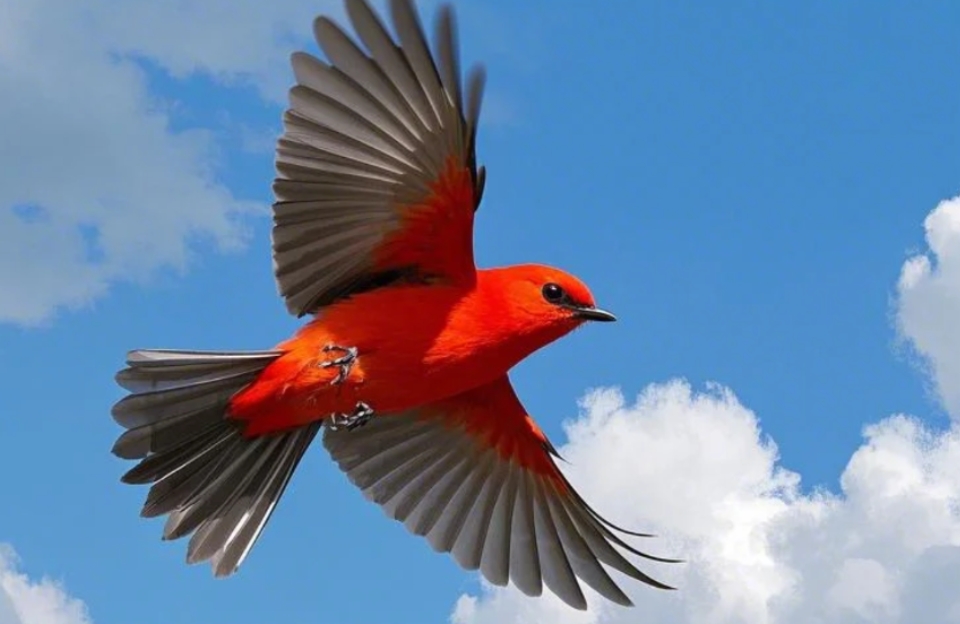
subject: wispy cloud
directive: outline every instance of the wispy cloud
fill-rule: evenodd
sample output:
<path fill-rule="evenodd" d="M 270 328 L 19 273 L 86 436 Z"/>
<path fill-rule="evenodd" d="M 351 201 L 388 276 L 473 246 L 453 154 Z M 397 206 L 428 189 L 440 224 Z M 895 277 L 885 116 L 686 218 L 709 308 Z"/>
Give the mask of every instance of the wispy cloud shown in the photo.
<path fill-rule="evenodd" d="M 184 269 L 197 242 L 205 240 L 224 250 L 244 244 L 243 214 L 264 208 L 234 195 L 217 177 L 214 133 L 203 129 L 173 131 L 167 106 L 148 87 L 144 71 L 134 58 L 146 58 L 178 75 L 204 71 L 219 80 L 247 80 L 265 93 L 271 93 L 271 80 L 285 80 L 283 67 L 294 23 L 309 28 L 310 2 L 293 2 L 264 14 L 263 3 L 165 3 L 97 1 L 82 5 L 64 0 L 29 0 L 6 5 L 0 25 L 0 91 L 8 95 L 0 101 L 0 267 L 0 320 L 31 324 L 46 320 L 59 308 L 83 305 L 104 293 L 117 280 L 139 278 L 160 267 Z"/>
<path fill-rule="evenodd" d="M 59 583 L 48 578 L 34 580 L 18 570 L 19 560 L 14 550 L 8 545 L 0 543 L 0 624 L 93 624 L 85 605 L 81 600 L 71 597 Z"/>
<path fill-rule="evenodd" d="M 81 4 L 64 0 L 26 0 L 5 5 L 0 23 L 0 91 L 8 95 L 0 101 L 0 277 L 0 321 L 34 325 L 50 319 L 58 309 L 82 306 L 103 295 L 115 281 L 142 278 L 158 268 L 184 269 L 199 241 L 224 249 L 238 248 L 246 242 L 242 215 L 265 208 L 237 196 L 219 180 L 216 165 L 217 144 L 215 129 L 172 130 L 170 114 L 176 106 L 150 90 L 141 62 L 147 62 L 178 79 L 199 74 L 225 85 L 249 86 L 269 102 L 280 103 L 291 78 L 286 58 L 308 40 L 313 16 L 321 10 L 339 14 L 341 3 L 282 0 L 273 3 L 215 0 L 201 3 L 98 0 Z M 261 133 L 249 128 L 241 138 L 249 148 L 263 149 Z"/>

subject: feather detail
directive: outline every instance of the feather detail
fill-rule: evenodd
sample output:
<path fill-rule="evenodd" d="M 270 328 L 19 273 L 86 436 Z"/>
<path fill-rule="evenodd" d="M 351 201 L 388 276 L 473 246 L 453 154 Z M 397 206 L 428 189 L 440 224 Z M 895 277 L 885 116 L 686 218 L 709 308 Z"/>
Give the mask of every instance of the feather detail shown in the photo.
<path fill-rule="evenodd" d="M 319 422 L 278 435 L 249 439 L 243 436 L 240 423 L 226 417 L 229 398 L 249 384 L 280 352 L 216 352 L 144 350 L 128 354 L 128 367 L 116 374 L 118 383 L 133 393 L 114 405 L 113 414 L 118 423 L 127 428 L 114 445 L 114 453 L 123 458 L 141 460 L 121 478 L 127 484 L 152 484 L 140 515 L 147 517 L 168 515 L 163 539 L 176 539 L 192 534 L 187 557 L 189 563 L 211 560 L 216 576 L 230 575 L 242 564 L 265 526 L 299 462 L 320 427 Z"/>

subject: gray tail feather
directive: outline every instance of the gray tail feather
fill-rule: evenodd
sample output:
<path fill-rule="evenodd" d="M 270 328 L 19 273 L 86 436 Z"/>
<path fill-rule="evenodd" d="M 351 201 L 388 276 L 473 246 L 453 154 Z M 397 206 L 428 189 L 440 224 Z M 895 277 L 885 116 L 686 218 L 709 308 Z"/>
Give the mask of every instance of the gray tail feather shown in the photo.
<path fill-rule="evenodd" d="M 300 460 L 320 428 L 319 422 L 288 432 L 250 439 L 243 437 L 239 424 L 226 418 L 225 410 L 231 397 L 248 384 L 281 353 L 273 351 L 249 352 L 221 352 L 142 350 L 129 353 L 126 368 L 117 373 L 117 383 L 132 393 L 118 402 L 111 411 L 116 422 L 128 430 L 116 441 L 112 452 L 120 458 L 142 460 L 122 477 L 123 483 L 152 485 L 141 513 L 145 518 L 169 514 L 162 538 L 169 540 L 193 534 L 188 546 L 187 562 L 192 563 L 211 560 L 216 576 L 229 576 L 240 566 L 261 533 Z"/>

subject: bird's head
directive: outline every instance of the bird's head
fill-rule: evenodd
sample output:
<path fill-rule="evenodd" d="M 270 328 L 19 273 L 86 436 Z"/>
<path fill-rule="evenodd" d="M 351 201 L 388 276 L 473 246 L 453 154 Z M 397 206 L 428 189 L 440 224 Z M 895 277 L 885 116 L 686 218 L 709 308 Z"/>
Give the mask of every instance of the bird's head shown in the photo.
<path fill-rule="evenodd" d="M 614 322 L 617 318 L 611 313 L 597 307 L 594 297 L 588 288 L 581 280 L 562 270 L 542 265 L 523 265 L 492 271 L 499 291 L 506 300 L 502 302 L 506 318 L 517 332 L 529 335 L 535 335 L 544 343 L 560 337 L 588 321 Z"/>

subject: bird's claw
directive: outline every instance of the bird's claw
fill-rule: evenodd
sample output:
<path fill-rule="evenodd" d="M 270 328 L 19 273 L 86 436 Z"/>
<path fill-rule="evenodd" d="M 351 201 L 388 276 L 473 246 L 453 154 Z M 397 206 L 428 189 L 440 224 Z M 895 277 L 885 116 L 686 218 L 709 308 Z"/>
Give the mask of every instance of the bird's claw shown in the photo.
<path fill-rule="evenodd" d="M 339 352 L 344 354 L 340 357 L 320 363 L 320 368 L 329 368 L 335 366 L 340 367 L 337 376 L 331 381 L 331 385 L 337 385 L 343 383 L 351 371 L 352 367 L 356 360 L 358 355 L 358 349 L 355 347 L 343 347 L 332 344 L 328 344 L 323 347 L 322 351 L 326 353 L 333 352 Z"/>
<path fill-rule="evenodd" d="M 341 414 L 337 413 L 331 414 L 328 426 L 331 430 L 335 431 L 341 428 L 352 430 L 364 426 L 374 415 L 374 411 L 368 404 L 359 401 L 356 405 L 352 414 Z"/>

